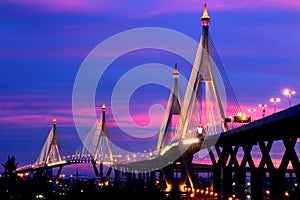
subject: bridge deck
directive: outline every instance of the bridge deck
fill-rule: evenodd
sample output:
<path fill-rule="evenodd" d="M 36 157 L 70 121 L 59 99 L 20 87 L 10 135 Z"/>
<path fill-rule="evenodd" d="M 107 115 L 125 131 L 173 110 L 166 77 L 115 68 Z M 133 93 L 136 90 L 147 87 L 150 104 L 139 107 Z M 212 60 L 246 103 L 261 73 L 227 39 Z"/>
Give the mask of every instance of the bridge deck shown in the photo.
<path fill-rule="evenodd" d="M 255 144 L 259 141 L 278 140 L 284 139 L 288 136 L 300 137 L 300 104 L 289 108 L 265 117 L 257 120 L 248 124 L 238 127 L 222 133 L 211 136 L 207 136 L 204 141 L 203 147 L 211 146 L 215 144 L 219 146 L 223 146 L 227 143 L 231 143 L 232 145 Z"/>

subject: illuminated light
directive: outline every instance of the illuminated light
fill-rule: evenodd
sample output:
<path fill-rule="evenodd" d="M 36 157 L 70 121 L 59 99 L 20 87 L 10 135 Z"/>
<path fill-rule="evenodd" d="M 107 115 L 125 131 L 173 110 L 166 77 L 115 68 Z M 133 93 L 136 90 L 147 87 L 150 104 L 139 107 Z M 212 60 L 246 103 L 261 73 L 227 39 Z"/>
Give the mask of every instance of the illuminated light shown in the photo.
<path fill-rule="evenodd" d="M 208 18 L 209 20 L 210 16 L 209 18 L 206 4 L 204 4 L 204 8 L 202 18 L 201 16 L 202 20 L 204 18 Z"/>
<path fill-rule="evenodd" d="M 165 190 L 166 192 L 170 192 L 172 188 L 172 184 L 168 184 L 167 182 L 167 188 Z"/>
<path fill-rule="evenodd" d="M 199 125 L 197 128 L 197 130 L 198 134 L 202 134 L 203 133 L 203 129 L 202 125 Z"/>
<path fill-rule="evenodd" d="M 173 77 L 174 79 L 178 79 L 179 75 L 178 68 L 177 69 L 177 64 L 175 64 L 175 67 L 173 73 Z"/>
<path fill-rule="evenodd" d="M 237 115 L 238 116 L 242 116 L 244 114 L 242 112 L 238 112 Z"/>
<path fill-rule="evenodd" d="M 291 96 L 296 94 L 295 90 L 290 90 L 292 89 L 285 88 L 283 91 L 283 95 L 287 96 L 289 101 L 289 107 L 291 107 Z"/>
<path fill-rule="evenodd" d="M 186 145 L 197 143 L 200 141 L 199 138 L 188 138 L 183 140 L 183 144 Z"/>
<path fill-rule="evenodd" d="M 266 194 L 269 195 L 270 195 L 270 190 L 266 190 Z"/>
<path fill-rule="evenodd" d="M 289 195 L 288 190 L 287 192 L 286 190 L 284 195 L 288 197 Z"/>
<path fill-rule="evenodd" d="M 52 166 L 60 164 L 62 164 L 66 163 L 65 159 L 64 161 L 61 161 L 52 163 L 48 163 L 47 166 Z"/>
<path fill-rule="evenodd" d="M 105 186 L 108 186 L 109 182 L 107 179 L 104 183 Z"/>
<path fill-rule="evenodd" d="M 231 197 L 229 197 L 228 200 L 233 200 L 233 198 Z"/>
<path fill-rule="evenodd" d="M 286 88 L 286 89 L 283 90 L 283 94 L 286 96 L 294 95 L 296 93 L 295 90 L 291 90 Z"/>
<path fill-rule="evenodd" d="M 248 112 L 250 112 L 252 114 L 252 118 L 251 121 L 255 121 L 253 119 L 253 113 L 257 110 L 253 108 L 254 109 L 250 108 L 249 107 Z"/>
<path fill-rule="evenodd" d="M 247 123 L 251 121 L 251 117 L 249 116 L 247 116 L 244 114 L 241 115 L 238 113 L 239 114 L 233 117 L 234 121 L 234 122 L 241 123 Z"/>
<path fill-rule="evenodd" d="M 270 102 L 274 103 L 279 102 L 280 102 L 281 99 L 279 98 L 270 98 Z"/>
<path fill-rule="evenodd" d="M 54 118 L 52 122 L 54 124 L 56 124 L 56 118 Z"/>
<path fill-rule="evenodd" d="M 186 192 L 186 185 L 185 184 L 181 184 L 179 187 L 180 191 L 184 192 L 185 190 Z"/>
<path fill-rule="evenodd" d="M 250 199 L 251 199 L 251 195 L 247 195 L 247 198 Z"/>
<path fill-rule="evenodd" d="M 272 102 L 274 106 L 274 113 L 276 113 L 276 104 L 282 100 L 279 98 L 270 98 L 270 102 Z"/>
<path fill-rule="evenodd" d="M 169 149 L 171 149 L 172 146 L 167 146 L 161 150 L 160 155 L 164 155 Z"/>
<path fill-rule="evenodd" d="M 79 191 L 82 193 L 85 191 L 82 189 Z"/>
<path fill-rule="evenodd" d="M 268 106 L 265 104 L 258 104 L 258 107 L 262 109 L 262 117 L 265 117 L 265 113 L 266 109 L 264 109 Z"/>
<path fill-rule="evenodd" d="M 102 104 L 102 107 L 101 107 L 104 112 L 106 109 L 106 105 L 104 104 Z"/>

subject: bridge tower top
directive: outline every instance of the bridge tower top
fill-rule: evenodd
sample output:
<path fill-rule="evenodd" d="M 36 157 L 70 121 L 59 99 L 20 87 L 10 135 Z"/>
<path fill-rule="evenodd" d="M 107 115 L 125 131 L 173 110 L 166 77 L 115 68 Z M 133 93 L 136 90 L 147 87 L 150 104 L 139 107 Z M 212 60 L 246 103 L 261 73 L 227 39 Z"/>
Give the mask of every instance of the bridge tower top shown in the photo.
<path fill-rule="evenodd" d="M 209 26 L 210 21 L 210 17 L 209 17 L 206 4 L 204 4 L 203 14 L 201 18 L 202 26 Z"/>
<path fill-rule="evenodd" d="M 209 32 L 210 18 L 208 14 L 207 7 L 205 3 L 204 5 L 203 14 L 201 18 L 202 32 L 202 37 L 203 39 L 202 46 L 208 53 L 209 51 Z"/>

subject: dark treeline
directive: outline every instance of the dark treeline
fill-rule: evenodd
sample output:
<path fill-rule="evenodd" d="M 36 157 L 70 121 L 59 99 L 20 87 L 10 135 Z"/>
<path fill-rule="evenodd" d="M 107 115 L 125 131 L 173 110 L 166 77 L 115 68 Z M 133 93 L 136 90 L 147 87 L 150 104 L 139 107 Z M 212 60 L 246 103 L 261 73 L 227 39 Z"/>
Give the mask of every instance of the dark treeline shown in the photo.
<path fill-rule="evenodd" d="M 0 200 L 29 200 L 34 199 L 65 200 L 97 198 L 98 197 L 104 199 L 126 199 L 165 199 L 158 189 L 137 185 L 126 185 L 123 187 L 116 188 L 109 184 L 104 187 L 100 186 L 99 182 L 96 178 L 84 179 L 79 179 L 75 177 L 72 179 L 61 179 L 53 180 L 51 174 L 44 170 L 42 171 L 35 171 L 34 173 L 25 175 L 16 173 L 17 166 L 18 164 L 14 156 L 8 156 L 8 161 L 1 163 L 5 170 L 1 173 L 0 182 Z"/>

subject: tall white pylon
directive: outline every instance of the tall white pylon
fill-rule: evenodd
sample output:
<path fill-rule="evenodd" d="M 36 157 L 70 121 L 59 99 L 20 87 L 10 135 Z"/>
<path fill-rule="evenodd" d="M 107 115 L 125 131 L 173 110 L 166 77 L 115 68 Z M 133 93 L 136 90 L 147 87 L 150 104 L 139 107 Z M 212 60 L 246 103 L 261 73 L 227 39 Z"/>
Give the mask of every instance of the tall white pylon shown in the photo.
<path fill-rule="evenodd" d="M 53 163 L 62 162 L 62 160 L 58 147 L 56 135 L 56 119 L 54 118 L 52 122 L 52 127 L 49 134 L 36 161 L 36 164 L 41 165 L 47 165 Z"/>

